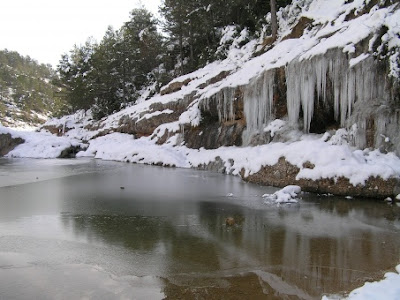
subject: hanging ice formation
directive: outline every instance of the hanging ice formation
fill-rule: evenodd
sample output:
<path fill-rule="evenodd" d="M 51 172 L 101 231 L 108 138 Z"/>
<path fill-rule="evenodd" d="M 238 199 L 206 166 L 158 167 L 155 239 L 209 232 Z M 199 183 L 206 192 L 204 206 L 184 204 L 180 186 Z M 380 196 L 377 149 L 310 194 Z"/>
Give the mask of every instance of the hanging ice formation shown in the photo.
<path fill-rule="evenodd" d="M 246 87 L 244 91 L 244 113 L 246 117 L 246 129 L 243 133 L 243 144 L 246 145 L 250 144 L 253 135 L 262 132 L 267 123 L 273 119 L 273 96 L 274 88 L 275 70 L 272 69 L 265 72 L 259 77 L 251 81 Z"/>
<path fill-rule="evenodd" d="M 327 102 L 333 103 L 334 113 L 335 120 L 339 122 L 342 127 L 346 127 L 348 118 L 351 116 L 354 103 L 357 101 L 365 103 L 379 99 L 383 102 L 387 101 L 388 95 L 386 92 L 386 76 L 379 74 L 374 58 L 363 55 L 364 59 L 352 65 L 352 60 L 349 60 L 347 54 L 343 53 L 340 48 L 319 56 L 316 56 L 310 59 L 296 60 L 290 63 L 286 68 L 287 98 L 288 116 L 291 123 L 295 125 L 298 121 L 301 109 L 303 113 L 303 131 L 309 132 L 314 110 L 314 101 L 322 101 L 325 106 Z"/>
<path fill-rule="evenodd" d="M 388 106 L 392 97 L 385 71 L 380 68 L 379 64 L 371 55 L 363 54 L 353 59 L 349 59 L 348 54 L 337 48 L 322 55 L 315 56 L 309 59 L 297 59 L 288 64 L 285 70 L 287 93 L 287 107 L 289 123 L 295 127 L 299 126 L 300 117 L 302 117 L 302 128 L 305 133 L 309 133 L 317 101 L 320 101 L 319 106 L 325 108 L 331 107 L 333 111 L 333 118 L 342 127 L 350 127 L 354 124 L 358 125 L 360 134 L 355 141 L 356 146 L 362 148 L 368 146 L 380 147 L 381 136 L 398 136 L 396 129 L 399 124 L 399 112 L 388 112 L 384 108 Z M 275 75 L 276 70 L 266 70 L 261 76 L 254 79 L 244 88 L 244 111 L 247 124 L 247 128 L 243 134 L 243 144 L 248 145 L 255 134 L 261 133 L 263 128 L 274 119 L 273 95 Z M 365 139 L 367 119 L 374 118 L 374 132 L 373 145 Z"/>
<path fill-rule="evenodd" d="M 360 148 L 388 146 L 386 141 L 390 140 L 392 151 L 400 152 L 400 135 L 398 131 L 400 123 L 400 109 L 390 109 L 393 96 L 390 83 L 384 68 L 370 55 L 364 54 L 352 59 L 340 49 L 333 49 L 322 55 L 315 56 L 308 59 L 297 59 L 289 63 L 285 68 L 286 80 L 287 109 L 289 123 L 295 128 L 299 126 L 305 133 L 309 133 L 318 100 L 318 108 L 328 111 L 333 111 L 331 117 L 342 127 L 352 128 L 355 123 L 359 131 L 354 139 L 355 146 Z M 260 76 L 252 79 L 249 84 L 242 87 L 243 95 L 244 114 L 246 121 L 246 128 L 243 133 L 243 145 L 251 145 L 253 137 L 259 134 L 263 134 L 263 130 L 274 118 L 274 88 L 276 84 L 276 69 L 265 70 Z M 236 88 L 224 88 L 212 97 L 201 102 L 204 109 L 211 111 L 210 106 L 216 106 L 220 123 L 235 120 L 235 99 Z"/>
<path fill-rule="evenodd" d="M 230 88 L 225 88 L 221 90 L 213 96 L 211 98 L 205 99 L 201 102 L 202 108 L 210 112 L 210 103 L 216 103 L 217 107 L 218 117 L 220 122 L 233 121 L 235 118 L 235 111 L 234 107 L 235 95 L 236 88 L 232 88 L 228 87 Z"/>
<path fill-rule="evenodd" d="M 302 109 L 303 119 L 303 131 L 309 132 L 314 112 L 314 101 L 321 101 L 324 107 L 333 105 L 334 119 L 339 122 L 341 127 L 351 128 L 356 123 L 358 131 L 354 139 L 354 145 L 360 148 L 373 147 L 400 153 L 400 137 L 398 130 L 400 123 L 400 110 L 391 104 L 393 97 L 391 84 L 385 71 L 385 67 L 374 59 L 371 55 L 363 54 L 353 59 L 349 59 L 347 54 L 340 49 L 335 49 L 325 54 L 308 59 L 292 61 L 286 68 L 287 104 L 289 121 L 293 124 L 297 124 Z"/>

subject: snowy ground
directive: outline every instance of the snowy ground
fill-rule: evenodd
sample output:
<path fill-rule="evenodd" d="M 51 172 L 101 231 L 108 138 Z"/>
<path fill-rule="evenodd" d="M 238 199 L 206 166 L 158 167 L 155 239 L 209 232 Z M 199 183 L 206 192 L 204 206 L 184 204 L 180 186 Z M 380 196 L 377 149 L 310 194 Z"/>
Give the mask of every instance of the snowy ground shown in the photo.
<path fill-rule="evenodd" d="M 302 178 L 315 180 L 325 178 L 337 178 L 341 176 L 348 178 L 353 185 L 362 184 L 371 176 L 379 176 L 385 179 L 392 177 L 400 177 L 400 158 L 392 153 L 384 154 L 376 150 L 357 150 L 346 144 L 332 144 L 333 137 L 326 142 L 326 135 L 305 135 L 298 141 L 290 143 L 272 143 L 255 147 L 222 147 L 214 150 L 198 149 L 189 149 L 183 145 L 174 146 L 179 134 L 171 137 L 165 145 L 158 145 L 149 137 L 134 139 L 132 135 L 117 133 L 112 133 L 105 136 L 89 140 L 87 149 L 78 153 L 77 157 L 90 157 L 107 160 L 149 164 L 157 164 L 185 168 L 196 167 L 209 164 L 219 157 L 225 164 L 227 174 L 239 175 L 243 168 L 246 176 L 257 173 L 263 166 L 276 164 L 280 157 L 285 157 L 288 162 L 300 168 L 297 178 Z M 11 133 L 13 137 L 22 137 L 27 142 L 18 146 L 6 156 L 11 157 L 54 158 L 60 155 L 61 151 L 71 146 L 79 146 L 86 147 L 79 139 L 68 137 L 57 137 L 46 132 L 27 133 L 0 128 L 0 133 Z M 302 166 L 307 162 L 316 166 L 312 169 Z"/>
<path fill-rule="evenodd" d="M 82 142 L 73 138 L 65 137 L 58 137 L 51 134 L 47 132 L 39 132 L 17 130 L 11 129 L 4 127 L 0 126 L 0 134 L 10 134 L 14 138 L 22 138 L 26 142 L 19 145 L 12 151 L 6 157 L 33 158 L 55 158 L 59 157 L 62 151 L 72 146 L 83 146 Z"/>
<path fill-rule="evenodd" d="M 345 299 L 352 300 L 396 300 L 400 299 L 400 264 L 396 268 L 396 272 L 390 272 L 385 274 L 385 278 L 380 281 L 374 282 L 366 282 L 363 286 L 352 291 Z M 321 299 L 326 300 L 331 299 L 331 300 L 343 298 L 336 296 L 325 296 Z"/>

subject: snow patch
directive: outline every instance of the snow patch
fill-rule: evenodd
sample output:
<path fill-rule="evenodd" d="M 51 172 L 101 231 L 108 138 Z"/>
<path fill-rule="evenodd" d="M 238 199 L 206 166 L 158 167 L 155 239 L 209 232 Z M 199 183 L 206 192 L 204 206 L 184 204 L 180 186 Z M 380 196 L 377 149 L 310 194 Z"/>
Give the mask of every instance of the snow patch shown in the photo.
<path fill-rule="evenodd" d="M 345 298 L 340 297 L 341 299 L 354 300 L 374 300 L 378 299 L 393 300 L 398 300 L 400 293 L 400 264 L 396 268 L 396 272 L 389 272 L 384 275 L 384 279 L 380 281 L 374 282 L 367 282 L 361 287 L 354 290 Z M 326 296 L 322 297 L 323 300 L 338 299 L 338 296 L 333 295 L 331 296 Z"/>
<path fill-rule="evenodd" d="M 68 148 L 73 147 L 86 147 L 82 142 L 78 140 L 65 137 L 58 137 L 46 132 L 31 132 L 17 131 L 6 128 L 0 126 L 0 134 L 10 134 L 14 138 L 22 138 L 26 142 L 17 146 L 5 156 L 7 157 L 14 158 L 20 157 L 27 158 L 56 158 L 60 156 L 62 151 Z"/>
<path fill-rule="evenodd" d="M 262 196 L 265 200 L 265 203 L 298 203 L 298 195 L 301 191 L 301 187 L 294 185 L 288 185 L 282 189 L 272 194 L 265 194 Z"/>

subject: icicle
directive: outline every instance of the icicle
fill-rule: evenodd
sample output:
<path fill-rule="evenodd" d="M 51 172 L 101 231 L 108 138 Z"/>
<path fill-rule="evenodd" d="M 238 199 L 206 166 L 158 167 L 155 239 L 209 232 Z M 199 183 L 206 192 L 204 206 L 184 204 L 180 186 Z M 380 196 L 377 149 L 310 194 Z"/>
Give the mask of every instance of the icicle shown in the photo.
<path fill-rule="evenodd" d="M 225 88 L 216 95 L 218 105 L 218 109 L 219 119 L 222 122 L 231 121 L 235 119 L 234 107 L 233 104 L 235 92 L 235 88 Z"/>
<path fill-rule="evenodd" d="M 273 95 L 275 75 L 275 69 L 264 72 L 262 76 L 252 81 L 246 88 L 244 92 L 244 112 L 246 119 L 247 126 L 243 134 L 243 141 L 244 145 L 248 145 L 254 135 L 262 132 L 267 123 L 272 120 L 273 110 Z"/>
<path fill-rule="evenodd" d="M 310 126 L 314 108 L 315 86 L 315 73 L 312 69 L 312 65 L 309 63 L 301 63 L 301 75 L 300 79 L 301 87 L 301 93 L 300 93 L 303 112 L 303 127 L 305 132 L 309 132 Z"/>
<path fill-rule="evenodd" d="M 327 98 L 328 79 L 329 77 L 331 93 L 330 101 L 333 101 L 334 119 L 340 123 L 342 127 L 346 126 L 353 111 L 354 104 L 358 101 L 368 103 L 375 99 L 380 99 L 385 102 L 388 99 L 385 86 L 386 85 L 384 76 L 380 75 L 378 77 L 377 67 L 372 57 L 364 59 L 355 65 L 350 66 L 348 56 L 339 49 L 320 55 L 307 60 L 293 60 L 286 68 L 287 98 L 287 104 L 289 120 L 292 125 L 298 124 L 301 108 L 303 112 L 303 130 L 309 133 L 310 125 L 312 120 L 314 107 L 314 102 L 322 100 L 326 106 L 328 99 Z"/>
<path fill-rule="evenodd" d="M 218 116 L 220 122 L 233 121 L 235 118 L 235 112 L 234 105 L 236 88 L 225 88 L 220 91 L 211 97 L 206 99 L 202 100 L 200 105 L 204 110 L 209 111 L 210 109 L 210 101 L 216 101 L 217 110 Z"/>
<path fill-rule="evenodd" d="M 300 111 L 300 83 L 298 79 L 299 74 L 298 69 L 298 65 L 295 63 L 291 63 L 286 67 L 286 71 L 287 97 L 287 105 L 289 122 L 293 125 L 297 125 L 298 120 Z"/>
<path fill-rule="evenodd" d="M 354 105 L 356 93 L 355 87 L 356 89 L 356 76 L 357 78 L 355 71 L 352 69 L 351 68 L 348 75 L 347 92 L 347 98 L 348 98 L 347 102 L 347 106 L 348 116 L 350 116 L 352 112 L 352 109 Z"/>
<path fill-rule="evenodd" d="M 315 89 L 317 88 L 317 96 L 324 92 L 322 88 L 322 82 L 326 82 L 326 79 L 322 79 L 321 72 L 324 68 L 322 64 L 318 65 L 319 70 L 315 69 L 310 60 L 304 60 L 302 61 L 295 61 L 289 64 L 286 70 L 287 96 L 287 103 L 289 122 L 293 125 L 297 125 L 301 107 L 303 111 L 303 128 L 305 132 L 309 131 L 314 108 Z"/>

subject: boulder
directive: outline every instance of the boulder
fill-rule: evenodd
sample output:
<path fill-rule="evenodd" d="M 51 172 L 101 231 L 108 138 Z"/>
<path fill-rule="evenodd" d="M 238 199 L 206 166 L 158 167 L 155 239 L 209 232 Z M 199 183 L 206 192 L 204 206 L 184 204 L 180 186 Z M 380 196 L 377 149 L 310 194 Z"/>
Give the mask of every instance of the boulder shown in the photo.
<path fill-rule="evenodd" d="M 162 95 L 170 94 L 178 91 L 181 90 L 182 87 L 187 85 L 188 84 L 193 80 L 189 78 L 182 82 L 176 81 L 171 83 L 161 90 L 160 93 Z"/>
<path fill-rule="evenodd" d="M 366 181 L 364 185 L 359 184 L 355 186 L 350 183 L 349 179 L 344 177 L 332 178 L 324 178 L 315 180 L 305 179 L 296 179 L 300 169 L 290 163 L 282 156 L 275 165 L 269 166 L 263 166 L 260 171 L 245 177 L 242 170 L 242 178 L 246 181 L 264 185 L 268 185 L 278 187 L 284 187 L 288 185 L 299 185 L 303 191 L 325 194 L 326 193 L 345 196 L 351 195 L 357 197 L 362 197 L 383 199 L 387 197 L 391 197 L 395 196 L 400 186 L 400 178 L 394 178 L 384 179 L 380 177 L 371 177 Z M 311 168 L 315 167 L 310 163 L 306 162 L 303 167 Z"/>
<path fill-rule="evenodd" d="M 7 154 L 15 148 L 16 146 L 25 142 L 22 138 L 14 138 L 10 135 L 12 134 L 6 133 L 8 134 L 0 134 L 0 156 L 3 156 Z"/>

